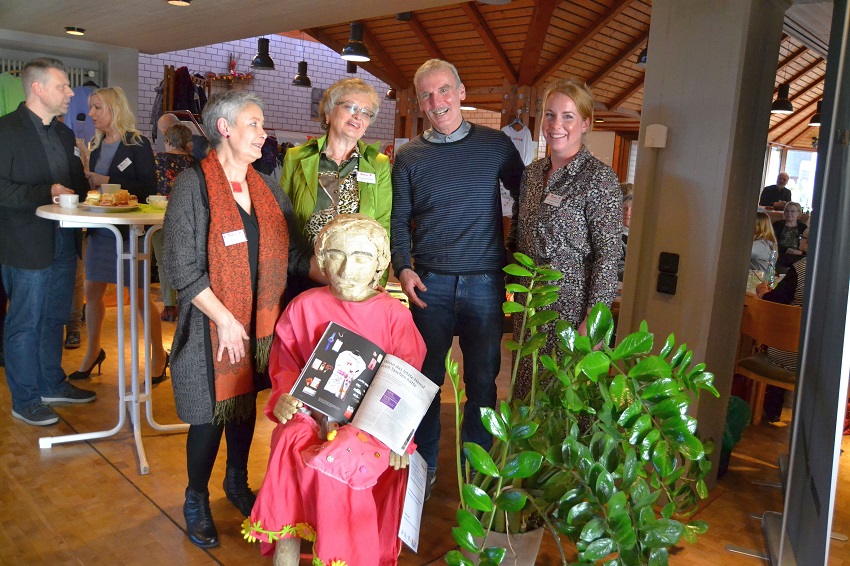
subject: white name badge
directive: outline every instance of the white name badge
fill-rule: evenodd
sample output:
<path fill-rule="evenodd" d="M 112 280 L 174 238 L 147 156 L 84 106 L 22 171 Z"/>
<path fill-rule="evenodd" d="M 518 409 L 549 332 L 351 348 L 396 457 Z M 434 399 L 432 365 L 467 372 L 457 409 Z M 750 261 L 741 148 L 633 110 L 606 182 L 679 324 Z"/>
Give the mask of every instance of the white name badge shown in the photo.
<path fill-rule="evenodd" d="M 376 177 L 375 173 L 366 172 L 358 171 L 357 176 L 357 181 L 362 182 L 376 184 Z"/>
<path fill-rule="evenodd" d="M 235 231 L 222 234 L 225 247 L 245 242 L 247 241 L 244 229 L 240 229 Z"/>
<path fill-rule="evenodd" d="M 74 150 L 74 155 L 79 158 L 80 156 L 80 151 L 78 147 L 75 147 Z"/>
<path fill-rule="evenodd" d="M 132 164 L 132 162 L 130 158 L 126 158 L 118 165 L 118 169 L 123 172 L 126 168 Z"/>
<path fill-rule="evenodd" d="M 564 197 L 550 193 L 548 193 L 543 202 L 549 206 L 558 207 L 560 206 L 562 202 Z"/>

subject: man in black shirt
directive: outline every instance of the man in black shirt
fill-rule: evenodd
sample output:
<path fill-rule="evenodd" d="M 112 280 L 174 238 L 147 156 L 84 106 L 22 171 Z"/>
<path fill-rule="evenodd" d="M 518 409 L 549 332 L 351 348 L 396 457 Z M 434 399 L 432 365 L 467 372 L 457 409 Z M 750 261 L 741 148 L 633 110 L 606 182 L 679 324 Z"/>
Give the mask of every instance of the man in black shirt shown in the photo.
<path fill-rule="evenodd" d="M 775 208 L 777 210 L 782 210 L 787 202 L 791 202 L 792 198 L 790 189 L 786 188 L 789 178 L 787 172 L 780 172 L 777 178 L 777 183 L 774 185 L 766 186 L 762 191 L 759 202 L 759 206 L 766 206 Z"/>
<path fill-rule="evenodd" d="M 26 98 L 16 111 L 0 118 L 0 260 L 3 284 L 9 297 L 4 340 L 6 379 L 11 392 L 13 417 L 32 425 L 43 426 L 59 422 L 49 403 L 86 403 L 95 400 L 95 392 L 78 389 L 68 382 L 61 365 L 64 325 L 71 307 L 76 266 L 78 230 L 59 228 L 56 222 L 37 217 L 36 208 L 50 203 L 58 195 L 75 193 L 84 198 L 88 187 L 73 132 L 55 117 L 66 114 L 72 94 L 64 64 L 56 59 L 38 58 L 26 64 L 21 74 Z"/>

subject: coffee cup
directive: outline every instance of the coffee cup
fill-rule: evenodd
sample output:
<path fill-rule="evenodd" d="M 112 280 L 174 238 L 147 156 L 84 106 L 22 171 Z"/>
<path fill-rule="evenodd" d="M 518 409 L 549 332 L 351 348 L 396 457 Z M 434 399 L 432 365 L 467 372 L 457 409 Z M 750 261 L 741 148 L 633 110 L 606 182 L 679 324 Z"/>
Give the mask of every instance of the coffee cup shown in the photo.
<path fill-rule="evenodd" d="M 113 194 L 121 189 L 121 184 L 110 184 L 106 183 L 101 185 L 101 193 L 108 194 Z"/>
<path fill-rule="evenodd" d="M 71 209 L 79 207 L 79 196 L 76 194 L 62 194 L 57 196 L 53 197 L 54 204 L 59 204 L 61 208 Z"/>
<path fill-rule="evenodd" d="M 154 208 L 157 209 L 166 209 L 168 201 L 168 197 L 163 195 L 151 195 L 146 198 L 146 202 Z"/>

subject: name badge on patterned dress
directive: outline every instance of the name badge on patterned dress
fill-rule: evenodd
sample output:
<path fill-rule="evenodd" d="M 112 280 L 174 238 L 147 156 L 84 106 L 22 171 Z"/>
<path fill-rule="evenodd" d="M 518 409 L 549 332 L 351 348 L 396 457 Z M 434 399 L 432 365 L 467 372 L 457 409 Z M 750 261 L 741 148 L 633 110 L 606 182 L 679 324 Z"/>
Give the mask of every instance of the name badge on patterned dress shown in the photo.
<path fill-rule="evenodd" d="M 245 242 L 247 241 L 245 230 L 241 229 L 231 232 L 226 233 L 222 234 L 225 247 Z"/>
<path fill-rule="evenodd" d="M 562 196 L 556 195 L 552 193 L 548 193 L 544 199 L 543 203 L 550 206 L 555 207 L 560 207 L 564 197 Z"/>

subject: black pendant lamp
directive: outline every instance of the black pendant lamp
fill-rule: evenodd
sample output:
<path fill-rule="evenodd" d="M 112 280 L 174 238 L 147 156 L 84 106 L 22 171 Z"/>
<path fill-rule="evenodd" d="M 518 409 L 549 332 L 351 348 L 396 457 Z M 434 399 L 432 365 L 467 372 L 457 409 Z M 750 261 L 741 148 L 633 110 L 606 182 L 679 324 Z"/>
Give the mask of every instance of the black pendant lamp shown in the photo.
<path fill-rule="evenodd" d="M 257 70 L 275 70 L 275 65 L 269 54 L 269 39 L 265 38 L 258 38 L 258 52 L 251 62 L 251 68 Z"/>
<path fill-rule="evenodd" d="M 305 87 L 311 87 L 312 85 L 310 78 L 308 76 L 308 64 L 305 60 L 298 63 L 298 71 L 291 84 L 294 86 Z"/>
<path fill-rule="evenodd" d="M 636 61 L 636 65 L 640 67 L 645 67 L 647 63 L 648 49 L 647 47 L 644 47 L 637 57 Z"/>
<path fill-rule="evenodd" d="M 794 109 L 792 104 L 789 99 L 790 91 L 790 83 L 784 83 L 780 85 L 779 84 L 777 97 L 772 104 L 771 111 L 772 114 L 788 114 L 792 113 Z"/>
<path fill-rule="evenodd" d="M 816 112 L 812 117 L 808 125 L 811 126 L 817 127 L 821 126 L 821 107 L 822 101 L 818 101 L 816 105 Z"/>
<path fill-rule="evenodd" d="M 363 40 L 363 25 L 359 22 L 352 22 L 350 25 L 350 39 L 341 52 L 341 58 L 347 61 L 358 62 L 365 62 L 370 60 L 369 52 Z"/>

